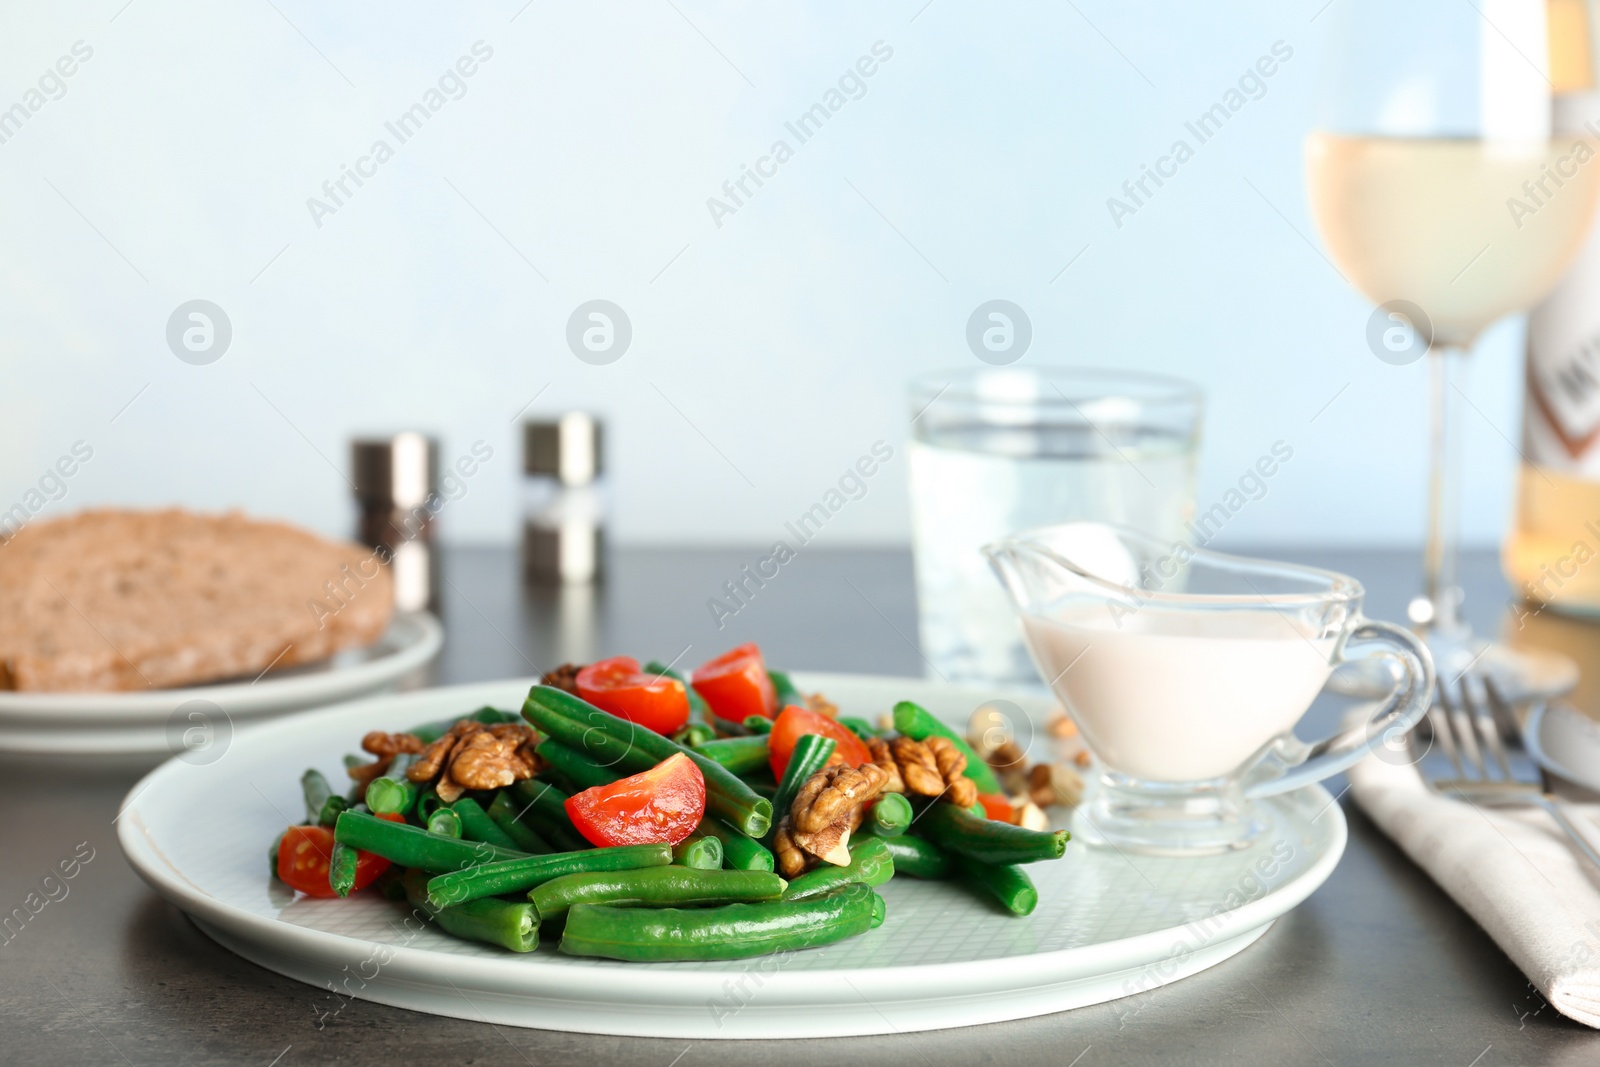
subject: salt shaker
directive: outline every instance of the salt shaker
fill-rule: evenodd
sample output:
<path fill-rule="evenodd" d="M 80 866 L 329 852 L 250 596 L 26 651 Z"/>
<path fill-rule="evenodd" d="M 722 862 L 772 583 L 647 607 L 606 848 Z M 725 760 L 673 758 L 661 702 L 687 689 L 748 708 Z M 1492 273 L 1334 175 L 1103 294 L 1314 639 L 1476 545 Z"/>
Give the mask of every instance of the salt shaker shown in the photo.
<path fill-rule="evenodd" d="M 605 502 L 603 479 L 602 423 L 587 413 L 569 412 L 556 419 L 527 420 L 523 426 L 524 463 L 522 556 L 524 579 L 533 583 L 589 584 L 601 578 L 603 569 Z"/>
<path fill-rule="evenodd" d="M 388 437 L 358 438 L 351 442 L 353 482 L 358 510 L 357 537 L 389 564 L 394 586 L 395 608 L 400 611 L 418 611 L 428 609 L 436 599 L 437 557 L 433 544 L 434 518 L 440 499 L 436 493 L 438 442 L 419 433 L 407 431 Z"/>

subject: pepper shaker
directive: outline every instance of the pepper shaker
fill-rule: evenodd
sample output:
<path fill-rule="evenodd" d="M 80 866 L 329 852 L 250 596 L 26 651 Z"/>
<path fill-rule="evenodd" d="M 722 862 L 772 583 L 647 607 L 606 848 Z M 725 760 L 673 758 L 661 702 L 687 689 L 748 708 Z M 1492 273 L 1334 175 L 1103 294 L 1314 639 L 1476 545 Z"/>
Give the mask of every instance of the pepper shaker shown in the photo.
<path fill-rule="evenodd" d="M 395 606 L 398 611 L 424 611 L 433 605 L 437 589 L 437 557 L 433 544 L 436 511 L 441 499 L 436 492 L 438 442 L 419 433 L 407 431 L 388 437 L 357 438 L 351 446 L 354 491 L 358 510 L 357 539 L 375 550 L 390 567 L 394 588 Z"/>
<path fill-rule="evenodd" d="M 525 581 L 536 584 L 557 583 L 581 586 L 601 579 L 603 571 L 605 508 L 603 473 L 603 431 L 601 421 L 587 413 L 569 412 L 555 419 L 530 419 L 523 424 L 524 463 L 522 560 Z"/>

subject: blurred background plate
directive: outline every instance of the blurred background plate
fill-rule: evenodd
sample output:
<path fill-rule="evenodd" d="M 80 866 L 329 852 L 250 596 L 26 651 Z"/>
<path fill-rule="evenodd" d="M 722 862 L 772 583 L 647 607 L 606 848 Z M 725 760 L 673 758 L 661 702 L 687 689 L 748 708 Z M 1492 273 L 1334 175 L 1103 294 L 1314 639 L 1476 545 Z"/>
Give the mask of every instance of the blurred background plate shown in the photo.
<path fill-rule="evenodd" d="M 271 716 L 352 699 L 388 688 L 434 659 L 443 643 L 443 628 L 432 614 L 421 612 L 396 615 L 380 640 L 368 648 L 349 650 L 322 662 L 273 671 L 256 680 L 243 679 L 221 684 L 133 692 L 83 693 L 0 692 L 0 753 L 81 757 L 109 756 L 154 759 L 188 749 L 220 747 L 239 720 Z M 206 758 L 198 751 L 189 753 L 192 758 Z"/>
<path fill-rule="evenodd" d="M 172 760 L 133 787 L 118 822 L 119 843 L 138 873 L 220 944 L 277 973 L 348 995 L 425 1012 L 480 1021 L 581 1032 L 708 1039 L 848 1036 L 938 1029 L 1041 1015 L 1148 991 L 1217 964 L 1245 948 L 1326 880 L 1344 850 L 1347 831 L 1342 812 L 1326 791 L 1316 786 L 1270 801 L 1271 829 L 1248 850 L 1197 859 L 1133 857 L 1072 843 L 1063 861 L 1030 865 L 1041 903 L 1026 919 L 1003 914 L 954 885 L 896 880 L 882 888 L 889 914 L 882 927 L 839 944 L 777 958 L 711 963 L 632 964 L 561 956 L 548 944 L 525 956 L 402 925 L 408 909 L 366 892 L 341 901 L 298 897 L 268 875 L 268 847 L 285 825 L 304 814 L 298 778 L 308 765 L 332 772 L 368 729 L 395 730 L 482 706 L 519 707 L 530 682 L 522 679 L 381 696 L 241 731 L 213 763 Z M 845 713 L 874 719 L 899 699 L 914 699 L 948 721 L 961 724 L 978 704 L 1004 697 L 1041 725 L 1054 704 L 1039 695 L 896 678 L 796 673 L 800 688 L 827 694 Z"/>

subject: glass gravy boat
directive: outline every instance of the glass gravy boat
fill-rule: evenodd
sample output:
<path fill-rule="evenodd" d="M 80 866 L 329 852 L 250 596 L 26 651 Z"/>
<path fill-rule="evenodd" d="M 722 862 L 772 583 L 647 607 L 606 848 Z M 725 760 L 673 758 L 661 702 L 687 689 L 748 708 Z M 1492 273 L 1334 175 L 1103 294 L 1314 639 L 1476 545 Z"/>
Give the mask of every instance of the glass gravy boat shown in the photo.
<path fill-rule="evenodd" d="M 1252 801 L 1301 787 L 1347 769 L 1387 737 L 1410 730 L 1426 712 L 1435 679 L 1426 647 L 1408 631 L 1361 615 L 1362 585 L 1347 576 L 1315 568 L 1225 555 L 1162 540 L 1110 524 L 1083 522 L 1033 529 L 989 545 L 983 550 L 1015 603 L 1027 646 L 1040 674 L 1071 715 L 1102 770 L 1075 817 L 1074 834 L 1089 843 L 1160 854 L 1206 853 L 1246 847 L 1267 825 Z M 1393 691 L 1363 724 L 1309 745 L 1292 732 L 1336 666 L 1378 656 L 1399 668 Z"/>

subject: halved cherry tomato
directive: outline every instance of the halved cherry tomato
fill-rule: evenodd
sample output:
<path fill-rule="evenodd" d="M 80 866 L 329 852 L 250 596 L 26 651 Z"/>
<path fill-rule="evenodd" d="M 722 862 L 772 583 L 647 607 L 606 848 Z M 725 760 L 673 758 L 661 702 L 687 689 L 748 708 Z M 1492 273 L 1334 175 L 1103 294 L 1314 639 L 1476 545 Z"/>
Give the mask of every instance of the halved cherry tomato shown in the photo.
<path fill-rule="evenodd" d="M 589 841 L 599 847 L 664 842 L 676 844 L 694 832 L 703 818 L 705 807 L 705 782 L 699 767 L 683 753 L 678 753 L 645 771 L 606 785 L 593 787 L 568 798 L 563 805 L 575 828 Z"/>
<path fill-rule="evenodd" d="M 979 793 L 978 798 L 984 809 L 987 817 L 991 820 L 995 820 L 1010 823 L 1016 823 L 1016 812 L 1008 798 L 1001 794 L 985 793 Z"/>
<path fill-rule="evenodd" d="M 686 725 L 690 710 L 686 689 L 681 681 L 666 675 L 656 675 L 642 672 L 638 661 L 630 657 L 620 656 L 593 663 L 579 671 L 576 677 L 576 684 L 580 697 L 601 709 L 664 735 L 668 735 Z"/>
<path fill-rule="evenodd" d="M 278 877 L 292 888 L 309 896 L 331 898 L 338 896 L 329 884 L 329 870 L 334 842 L 333 830 L 325 827 L 300 825 L 289 827 L 279 845 L 277 867 Z M 392 865 L 389 860 L 366 851 L 358 851 L 354 890 L 364 889 Z M 391 821 L 404 821 L 404 817 L 396 813 L 377 817 Z"/>
<path fill-rule="evenodd" d="M 863 742 L 850 729 L 821 714 L 790 704 L 777 717 L 768 738 L 769 748 L 769 761 L 776 778 L 781 781 L 798 739 L 807 734 L 820 734 L 836 741 L 835 756 L 853 768 L 871 761 L 871 754 Z"/>
<path fill-rule="evenodd" d="M 774 686 L 767 673 L 759 647 L 752 642 L 739 646 L 703 664 L 692 673 L 691 684 L 707 702 L 717 717 L 737 723 L 752 715 L 760 715 L 771 719 L 777 710 L 777 698 Z"/>

